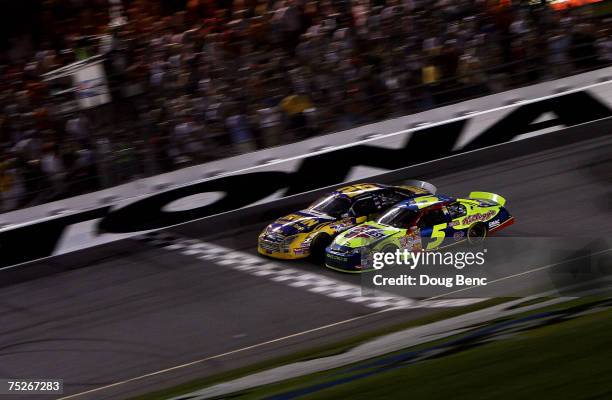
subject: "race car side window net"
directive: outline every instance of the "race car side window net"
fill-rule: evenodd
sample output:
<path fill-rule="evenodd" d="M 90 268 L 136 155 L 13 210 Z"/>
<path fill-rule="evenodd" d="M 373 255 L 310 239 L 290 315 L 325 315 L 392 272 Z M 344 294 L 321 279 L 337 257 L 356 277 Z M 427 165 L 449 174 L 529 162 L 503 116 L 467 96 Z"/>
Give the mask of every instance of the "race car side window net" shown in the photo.
<path fill-rule="evenodd" d="M 352 208 L 353 216 L 360 216 L 372 214 L 377 212 L 378 210 L 372 197 L 364 198 L 356 201 Z"/>
<path fill-rule="evenodd" d="M 350 206 L 350 200 L 344 197 L 339 197 L 335 195 L 331 195 L 326 197 L 321 198 L 314 202 L 309 208 L 312 211 L 327 215 L 334 217 L 338 217 L 343 214 L 347 212 Z"/>
<path fill-rule="evenodd" d="M 398 228 L 408 228 L 414 224 L 414 221 L 418 215 L 417 211 L 409 209 L 405 207 L 396 207 L 391 209 L 381 216 L 377 221 L 378 223 L 391 226 Z"/>
<path fill-rule="evenodd" d="M 432 227 L 435 225 L 446 222 L 446 218 L 442 209 L 432 209 L 422 216 L 418 223 L 419 228 Z"/>
<path fill-rule="evenodd" d="M 467 214 L 466 207 L 460 203 L 456 202 L 447 206 L 447 209 L 449 213 L 451 219 L 453 219 L 461 217 L 466 215 Z"/>

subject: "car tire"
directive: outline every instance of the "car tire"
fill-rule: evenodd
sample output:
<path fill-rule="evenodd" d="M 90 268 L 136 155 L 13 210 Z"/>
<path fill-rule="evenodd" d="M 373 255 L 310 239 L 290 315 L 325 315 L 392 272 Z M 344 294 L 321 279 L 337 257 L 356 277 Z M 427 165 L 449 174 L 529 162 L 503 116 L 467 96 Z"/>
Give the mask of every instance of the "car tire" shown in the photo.
<path fill-rule="evenodd" d="M 488 230 L 485 224 L 481 222 L 478 222 L 469 227 L 467 233 L 467 238 L 468 242 L 472 245 L 482 245 L 485 240 L 488 234 Z"/>
<path fill-rule="evenodd" d="M 325 248 L 331 244 L 332 240 L 331 236 L 327 234 L 323 233 L 316 236 L 313 240 L 310 247 L 310 256 L 313 260 L 318 261 L 323 261 L 325 256 Z"/>

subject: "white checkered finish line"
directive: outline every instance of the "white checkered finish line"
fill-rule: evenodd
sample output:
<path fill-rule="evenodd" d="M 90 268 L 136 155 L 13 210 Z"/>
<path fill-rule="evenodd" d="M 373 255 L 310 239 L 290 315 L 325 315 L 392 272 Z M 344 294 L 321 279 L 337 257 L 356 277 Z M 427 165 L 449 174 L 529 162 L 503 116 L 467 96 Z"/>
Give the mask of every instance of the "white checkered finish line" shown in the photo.
<path fill-rule="evenodd" d="M 332 298 L 360 304 L 373 309 L 408 308 L 439 308 L 464 306 L 486 300 L 481 298 L 420 300 L 389 294 L 385 294 L 381 296 L 363 296 L 361 287 L 311 272 L 306 272 L 264 259 L 260 257 L 198 240 L 161 232 L 154 232 L 136 238 L 155 247 L 177 252 L 183 255 L 214 262 L 215 264 L 225 266 L 234 270 L 270 280 L 282 284 Z"/>

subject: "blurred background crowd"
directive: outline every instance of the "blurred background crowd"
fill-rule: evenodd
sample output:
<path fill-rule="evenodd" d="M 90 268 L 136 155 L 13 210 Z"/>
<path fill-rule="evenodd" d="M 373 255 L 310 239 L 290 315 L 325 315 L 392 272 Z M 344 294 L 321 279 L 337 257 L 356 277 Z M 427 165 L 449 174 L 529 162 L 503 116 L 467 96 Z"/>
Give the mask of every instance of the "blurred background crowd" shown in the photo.
<path fill-rule="evenodd" d="M 157 0 L 88 0 L 0 1 L 2 38 L 0 53 L 0 212 L 33 205 L 200 163 L 412 113 L 455 102 L 612 64 L 612 24 L 605 13 L 596 13 L 589 7 L 553 7 L 543 1 L 475 0 Z M 74 63 L 102 65 L 103 77 L 97 77 L 96 88 L 110 100 L 85 107 L 73 99 L 85 83 L 76 84 L 67 70 Z"/>

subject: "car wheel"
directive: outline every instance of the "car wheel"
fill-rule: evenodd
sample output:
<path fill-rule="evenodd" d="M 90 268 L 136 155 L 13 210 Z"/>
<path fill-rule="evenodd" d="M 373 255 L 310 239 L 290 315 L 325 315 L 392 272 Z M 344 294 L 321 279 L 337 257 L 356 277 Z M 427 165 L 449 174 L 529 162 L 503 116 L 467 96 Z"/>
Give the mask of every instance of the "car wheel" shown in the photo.
<path fill-rule="evenodd" d="M 483 243 L 486 238 L 487 234 L 487 226 L 483 223 L 475 223 L 468 229 L 467 234 L 467 238 L 469 243 L 473 245 L 478 245 Z"/>
<path fill-rule="evenodd" d="M 325 254 L 325 248 L 331 244 L 332 238 L 327 234 L 318 234 L 313 240 L 310 247 L 310 252 L 311 258 L 317 261 L 323 261 Z"/>

